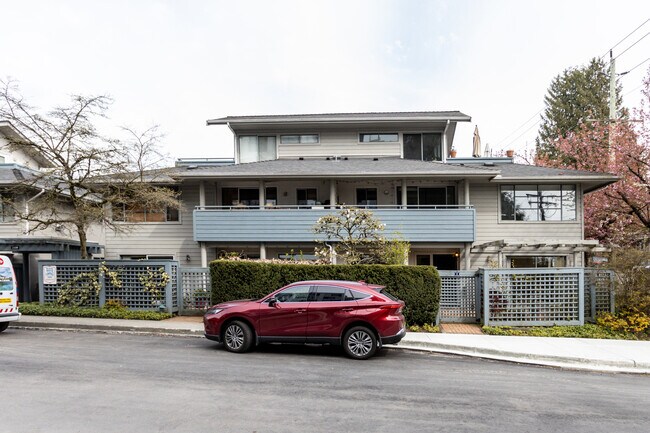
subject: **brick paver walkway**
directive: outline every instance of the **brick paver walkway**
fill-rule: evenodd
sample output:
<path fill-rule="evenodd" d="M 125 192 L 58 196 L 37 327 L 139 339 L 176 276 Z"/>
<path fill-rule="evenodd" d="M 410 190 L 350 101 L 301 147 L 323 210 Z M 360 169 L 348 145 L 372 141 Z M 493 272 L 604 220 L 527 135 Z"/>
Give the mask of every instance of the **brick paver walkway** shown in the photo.
<path fill-rule="evenodd" d="M 441 331 L 442 333 L 455 334 L 482 334 L 481 327 L 476 324 L 452 323 L 445 323 L 440 325 Z"/>

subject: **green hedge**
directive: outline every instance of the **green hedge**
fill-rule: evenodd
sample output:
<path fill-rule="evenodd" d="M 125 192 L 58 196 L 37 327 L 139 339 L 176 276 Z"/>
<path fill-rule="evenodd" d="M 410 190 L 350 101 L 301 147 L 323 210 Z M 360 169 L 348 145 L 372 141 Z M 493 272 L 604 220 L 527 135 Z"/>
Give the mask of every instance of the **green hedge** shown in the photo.
<path fill-rule="evenodd" d="M 210 263 L 210 269 L 212 280 L 212 303 L 217 303 L 239 299 L 259 298 L 281 287 L 294 282 L 308 280 L 346 280 L 357 281 L 362 280 L 368 283 L 386 286 L 386 290 L 405 302 L 404 314 L 409 325 L 419 325 L 435 323 L 439 303 L 441 282 L 438 271 L 432 266 L 375 265 L 327 265 L 281 264 L 240 261 L 217 260 Z"/>
<path fill-rule="evenodd" d="M 92 307 L 62 307 L 49 304 L 27 303 L 21 302 L 19 308 L 20 313 L 25 315 L 46 316 L 76 317 L 97 318 L 123 319 L 140 320 L 164 320 L 172 317 L 171 313 L 152 311 L 132 311 L 124 309 L 90 308 Z"/>

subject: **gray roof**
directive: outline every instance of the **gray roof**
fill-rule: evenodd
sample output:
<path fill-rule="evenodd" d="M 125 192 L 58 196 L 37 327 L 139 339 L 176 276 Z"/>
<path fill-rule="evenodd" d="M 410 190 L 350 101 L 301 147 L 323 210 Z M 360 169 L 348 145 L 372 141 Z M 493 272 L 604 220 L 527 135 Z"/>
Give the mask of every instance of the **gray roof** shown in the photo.
<path fill-rule="evenodd" d="M 10 140 L 15 140 L 21 142 L 29 141 L 30 140 L 26 137 L 15 127 L 9 121 L 5 120 L 0 120 L 0 133 L 6 137 Z M 39 153 L 35 151 L 28 147 L 24 147 L 23 150 L 26 153 L 36 161 L 40 166 L 45 167 L 54 167 L 54 163 Z"/>
<path fill-rule="evenodd" d="M 230 116 L 208 120 L 207 125 L 216 125 L 245 123 L 258 124 L 297 123 L 343 123 L 366 122 L 405 121 L 430 121 L 437 122 L 450 120 L 453 121 L 471 121 L 471 117 L 458 111 L 419 111 L 417 112 L 377 112 L 355 113 L 334 113 L 312 114 L 274 115 Z"/>
<path fill-rule="evenodd" d="M 39 174 L 28 168 L 15 164 L 0 164 L 0 185 L 14 185 L 19 184 L 27 180 L 33 181 Z"/>
<path fill-rule="evenodd" d="M 194 178 L 316 178 L 404 177 L 460 177 L 480 177 L 489 178 L 498 175 L 498 169 L 485 167 L 462 166 L 437 162 L 429 162 L 396 158 L 345 158 L 336 160 L 329 158 L 307 158 L 303 159 L 282 159 L 222 166 L 199 166 L 195 168 L 177 167 L 174 173 L 169 175 L 183 179 Z"/>

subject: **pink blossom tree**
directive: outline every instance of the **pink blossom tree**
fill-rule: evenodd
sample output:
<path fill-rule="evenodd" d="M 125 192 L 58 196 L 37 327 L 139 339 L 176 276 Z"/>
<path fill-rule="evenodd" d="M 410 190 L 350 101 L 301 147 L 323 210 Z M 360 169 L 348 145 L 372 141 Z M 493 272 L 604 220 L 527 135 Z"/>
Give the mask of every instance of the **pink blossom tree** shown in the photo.
<path fill-rule="evenodd" d="M 583 123 L 578 130 L 556 141 L 558 155 L 554 158 L 547 155 L 538 155 L 535 159 L 536 164 L 552 167 L 611 173 L 619 177 L 619 181 L 585 196 L 584 203 L 585 237 L 595 239 L 609 245 L 636 245 L 650 238 L 650 69 L 642 89 L 643 98 L 639 108 L 633 111 L 632 122 L 628 121 Z"/>

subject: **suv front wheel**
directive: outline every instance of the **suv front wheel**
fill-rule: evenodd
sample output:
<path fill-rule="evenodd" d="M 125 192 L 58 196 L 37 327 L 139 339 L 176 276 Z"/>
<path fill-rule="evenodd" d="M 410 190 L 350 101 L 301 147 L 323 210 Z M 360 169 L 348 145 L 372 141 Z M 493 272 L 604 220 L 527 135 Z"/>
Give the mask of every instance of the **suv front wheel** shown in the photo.
<path fill-rule="evenodd" d="M 346 354 L 351 358 L 361 360 L 367 359 L 373 356 L 377 349 L 377 339 L 373 331 L 364 326 L 351 327 L 344 335 L 343 340 L 343 347 Z"/>
<path fill-rule="evenodd" d="M 223 333 L 222 340 L 226 349 L 231 352 L 240 353 L 246 352 L 252 347 L 254 338 L 252 330 L 246 323 L 237 320 L 228 323 Z"/>

